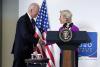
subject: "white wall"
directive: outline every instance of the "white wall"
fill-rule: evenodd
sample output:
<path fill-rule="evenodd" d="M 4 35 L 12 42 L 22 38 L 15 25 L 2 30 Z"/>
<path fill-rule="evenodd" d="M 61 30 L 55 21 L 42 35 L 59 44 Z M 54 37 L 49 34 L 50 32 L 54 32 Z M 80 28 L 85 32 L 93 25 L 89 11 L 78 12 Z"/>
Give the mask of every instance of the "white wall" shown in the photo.
<path fill-rule="evenodd" d="M 73 15 L 73 21 L 80 29 L 81 30 L 85 30 L 90 32 L 94 32 L 94 31 L 98 33 L 99 36 L 100 28 L 99 30 L 100 26 L 99 28 L 100 24 L 100 18 L 99 20 L 100 16 L 100 6 L 99 8 L 100 4 L 100 0 L 47 0 L 47 4 L 49 16 L 50 26 L 51 26 L 51 30 L 58 30 L 61 25 L 60 26 L 59 17 L 59 11 L 63 9 L 68 9 L 72 11 Z M 99 57 L 100 55 L 99 50 L 100 52 L 100 48 L 98 48 L 97 56 L 97 60 L 85 60 L 86 58 L 84 60 L 80 60 L 79 63 L 79 67 L 83 67 L 83 63 L 85 67 L 98 67 L 100 66 L 99 61 L 100 63 L 100 57 Z M 27 10 L 28 5 L 32 2 L 36 2 L 40 4 L 40 6 L 43 0 L 19 0 L 19 16 L 23 15 Z M 60 49 L 59 48 L 55 48 L 55 52 L 58 52 Z M 99 44 L 100 44 L 98 41 L 98 47 L 100 47 Z M 54 45 L 54 47 L 57 47 L 57 45 Z M 58 54 L 55 54 L 55 58 L 57 55 Z M 98 36 L 98 40 L 99 42 L 99 38 Z M 57 60 L 56 65 L 58 62 Z"/>

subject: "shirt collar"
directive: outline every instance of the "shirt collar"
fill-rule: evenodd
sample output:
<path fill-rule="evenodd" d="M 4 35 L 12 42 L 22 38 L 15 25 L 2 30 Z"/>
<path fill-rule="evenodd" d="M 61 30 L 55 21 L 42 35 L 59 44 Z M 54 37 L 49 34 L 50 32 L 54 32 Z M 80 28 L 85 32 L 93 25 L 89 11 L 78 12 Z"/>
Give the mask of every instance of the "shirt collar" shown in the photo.
<path fill-rule="evenodd" d="M 28 14 L 30 13 L 27 13 L 29 17 L 29 18 L 31 22 L 32 17 Z M 33 19 L 36 21 L 36 18 Z"/>
<path fill-rule="evenodd" d="M 32 17 L 28 14 L 30 13 L 27 13 L 30 20 L 31 22 Z"/>

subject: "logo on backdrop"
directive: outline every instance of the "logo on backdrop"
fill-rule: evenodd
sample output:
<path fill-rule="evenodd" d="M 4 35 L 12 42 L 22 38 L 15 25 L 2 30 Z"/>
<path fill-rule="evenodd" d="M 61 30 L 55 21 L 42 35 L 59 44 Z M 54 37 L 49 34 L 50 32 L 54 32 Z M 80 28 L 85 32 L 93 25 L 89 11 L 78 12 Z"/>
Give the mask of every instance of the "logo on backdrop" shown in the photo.
<path fill-rule="evenodd" d="M 97 57 L 97 33 L 95 32 L 88 32 L 88 34 L 91 39 L 91 43 L 82 43 L 79 48 L 79 57 L 82 56 L 95 57 Z"/>

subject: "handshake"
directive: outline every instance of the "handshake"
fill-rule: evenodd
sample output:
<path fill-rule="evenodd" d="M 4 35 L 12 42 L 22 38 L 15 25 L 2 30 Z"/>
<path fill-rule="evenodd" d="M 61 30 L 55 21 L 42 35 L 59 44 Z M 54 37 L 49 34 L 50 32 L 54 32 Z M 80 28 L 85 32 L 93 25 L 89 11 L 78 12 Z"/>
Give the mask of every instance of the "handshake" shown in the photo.
<path fill-rule="evenodd" d="M 40 37 L 36 32 L 34 35 L 35 38 L 39 38 L 39 39 L 38 43 L 42 45 L 45 45 L 46 43 L 46 41 L 42 39 L 44 38 Z"/>
<path fill-rule="evenodd" d="M 38 43 L 41 45 L 46 45 L 46 41 L 44 40 L 40 37 Z"/>

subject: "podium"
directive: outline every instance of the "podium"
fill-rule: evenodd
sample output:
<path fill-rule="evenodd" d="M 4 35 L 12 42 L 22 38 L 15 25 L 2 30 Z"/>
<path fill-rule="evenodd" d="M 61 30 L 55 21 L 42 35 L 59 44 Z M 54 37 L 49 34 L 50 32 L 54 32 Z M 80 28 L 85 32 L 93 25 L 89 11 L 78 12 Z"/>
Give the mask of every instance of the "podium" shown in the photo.
<path fill-rule="evenodd" d="M 49 60 L 48 58 L 43 58 L 41 59 L 25 59 L 25 63 L 27 63 L 27 67 L 46 67 L 47 64 Z"/>
<path fill-rule="evenodd" d="M 78 67 L 78 59 L 76 58 L 79 58 L 75 55 L 75 51 L 77 51 L 77 49 L 81 43 L 87 43 L 91 41 L 86 31 L 84 31 L 72 32 L 72 39 L 70 41 L 66 42 L 61 41 L 59 37 L 59 31 L 48 31 L 47 34 L 47 42 L 50 43 L 57 43 L 57 44 L 62 51 L 63 59 L 62 57 L 61 67 Z"/>

